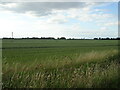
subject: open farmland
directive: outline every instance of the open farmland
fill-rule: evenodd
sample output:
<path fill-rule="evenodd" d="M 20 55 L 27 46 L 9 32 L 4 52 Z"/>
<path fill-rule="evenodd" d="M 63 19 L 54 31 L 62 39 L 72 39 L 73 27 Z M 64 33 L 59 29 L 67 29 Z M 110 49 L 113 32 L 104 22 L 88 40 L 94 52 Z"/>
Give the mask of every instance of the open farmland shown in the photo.
<path fill-rule="evenodd" d="M 120 78 L 118 70 L 120 67 L 118 51 L 118 41 L 116 40 L 34 40 L 30 39 L 24 40 L 14 40 L 10 39 L 6 40 L 3 39 L 2 56 L 2 61 L 3 67 L 2 65 L 3 74 L 2 79 L 3 77 L 3 88 L 50 88 L 76 88 L 74 87 L 81 88 L 101 88 L 105 87 L 110 88 L 118 88 L 120 87 L 118 84 L 120 80 Z"/>

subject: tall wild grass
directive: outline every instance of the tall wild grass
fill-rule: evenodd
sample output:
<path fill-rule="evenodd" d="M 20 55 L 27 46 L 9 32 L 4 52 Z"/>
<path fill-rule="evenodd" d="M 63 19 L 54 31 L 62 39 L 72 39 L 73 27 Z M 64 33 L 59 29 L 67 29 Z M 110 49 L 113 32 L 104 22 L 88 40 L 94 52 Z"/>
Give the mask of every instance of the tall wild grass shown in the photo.
<path fill-rule="evenodd" d="M 118 52 L 117 50 L 109 50 L 105 51 L 94 51 L 83 54 L 75 54 L 75 58 L 66 56 L 61 60 L 59 58 L 55 58 L 55 60 L 50 59 L 46 61 L 38 61 L 33 60 L 33 63 L 29 64 L 17 63 L 10 64 L 6 61 L 4 59 L 3 66 L 3 88 L 119 88 L 120 78 L 118 70 L 120 69 L 120 66 Z"/>

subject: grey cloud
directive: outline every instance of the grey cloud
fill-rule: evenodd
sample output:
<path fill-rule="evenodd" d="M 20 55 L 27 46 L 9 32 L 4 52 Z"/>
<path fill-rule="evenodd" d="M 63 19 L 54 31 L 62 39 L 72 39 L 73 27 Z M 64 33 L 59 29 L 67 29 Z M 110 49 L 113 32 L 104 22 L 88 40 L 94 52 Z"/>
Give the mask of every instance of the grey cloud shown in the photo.
<path fill-rule="evenodd" d="M 29 12 L 33 12 L 36 16 L 43 16 L 48 15 L 53 13 L 51 11 L 54 9 L 60 10 L 64 10 L 72 8 L 82 8 L 87 6 L 91 4 L 89 4 L 84 2 L 25 2 L 23 3 L 15 3 L 17 4 L 16 7 L 5 7 L 7 6 L 1 7 L 5 10 L 7 10 L 19 13 L 25 13 L 31 11 Z M 6 5 L 9 3 L 2 3 L 0 4 Z M 98 4 L 97 2 L 96 4 Z"/>

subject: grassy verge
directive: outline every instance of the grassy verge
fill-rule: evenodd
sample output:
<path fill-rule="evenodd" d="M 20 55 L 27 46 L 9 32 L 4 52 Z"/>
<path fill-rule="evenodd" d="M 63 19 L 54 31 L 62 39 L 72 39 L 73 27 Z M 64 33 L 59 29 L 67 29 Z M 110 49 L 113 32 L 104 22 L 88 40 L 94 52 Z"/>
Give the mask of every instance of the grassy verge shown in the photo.
<path fill-rule="evenodd" d="M 94 51 L 79 55 L 80 54 L 75 54 L 75 56 L 74 58 L 66 56 L 61 60 L 58 59 L 60 58 L 55 58 L 55 60 L 52 60 L 50 59 L 46 61 L 37 61 L 33 63 L 29 64 L 24 64 L 16 63 L 10 64 L 6 62 L 3 62 L 3 88 L 8 88 L 6 87 L 13 88 L 25 88 L 23 87 L 32 88 L 73 88 L 77 87 L 82 88 L 95 88 L 93 87 L 100 88 L 104 87 L 111 88 L 119 88 L 119 86 L 118 84 L 120 80 L 118 69 L 120 69 L 119 61 L 118 52 L 117 50 L 109 50 L 105 51 L 101 51 L 101 52 Z"/>

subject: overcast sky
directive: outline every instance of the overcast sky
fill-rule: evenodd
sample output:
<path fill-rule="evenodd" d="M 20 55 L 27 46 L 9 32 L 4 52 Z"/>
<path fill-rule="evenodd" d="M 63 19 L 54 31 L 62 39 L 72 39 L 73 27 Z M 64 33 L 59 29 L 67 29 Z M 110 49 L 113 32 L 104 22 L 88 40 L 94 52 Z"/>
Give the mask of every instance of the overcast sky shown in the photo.
<path fill-rule="evenodd" d="M 77 38 L 85 38 L 104 37 L 118 37 L 118 3 L 116 2 L 102 3 L 100 2 L 93 3 L 93 2 L 55 2 L 43 2 L 25 2 L 21 3 L 0 3 L 0 37 L 11 37 L 11 33 L 14 32 L 14 37 L 53 37 L 57 38 L 58 37 Z"/>

